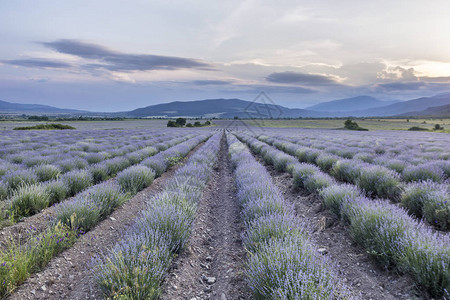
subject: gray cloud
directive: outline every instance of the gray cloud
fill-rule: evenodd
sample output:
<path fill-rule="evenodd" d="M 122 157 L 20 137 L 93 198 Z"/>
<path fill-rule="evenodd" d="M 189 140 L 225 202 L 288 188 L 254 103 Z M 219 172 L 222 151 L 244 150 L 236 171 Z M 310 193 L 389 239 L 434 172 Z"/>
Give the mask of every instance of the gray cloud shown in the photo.
<path fill-rule="evenodd" d="M 425 84 L 424 82 L 419 82 L 415 81 L 417 82 L 398 82 L 382 83 L 377 85 L 377 88 L 386 91 L 400 91 L 417 90 L 426 85 Z"/>
<path fill-rule="evenodd" d="M 292 86 L 265 85 L 249 85 L 241 84 L 239 85 L 232 85 L 226 90 L 220 91 L 222 92 L 253 93 L 257 93 L 263 91 L 268 93 L 293 94 L 310 94 L 318 92 L 312 89 L 302 87 Z"/>
<path fill-rule="evenodd" d="M 401 80 L 408 81 L 414 81 L 418 80 L 418 78 L 415 74 L 415 72 L 414 68 L 408 68 L 408 69 L 398 66 L 397 66 L 393 68 L 388 68 L 380 72 L 379 73 L 379 77 L 385 79 Z"/>
<path fill-rule="evenodd" d="M 257 86 L 254 88 L 261 91 L 265 91 L 271 93 L 277 93 L 298 94 L 307 94 L 316 93 L 317 91 L 312 89 L 300 87 L 290 86 L 276 86 L 272 85 L 270 86 L 266 86 L 262 85 L 264 86 Z"/>
<path fill-rule="evenodd" d="M 45 42 L 41 44 L 58 52 L 73 55 L 84 58 L 98 60 L 102 63 L 94 64 L 89 64 L 84 67 L 91 69 L 104 69 L 112 71 L 120 71 L 124 72 L 156 70 L 171 70 L 187 68 L 208 69 L 212 69 L 211 65 L 193 59 L 168 56 L 164 56 L 144 54 L 130 54 L 114 51 L 100 45 L 93 44 L 75 40 L 62 39 L 52 42 Z"/>
<path fill-rule="evenodd" d="M 58 69 L 67 68 L 71 67 L 71 65 L 63 62 L 54 61 L 50 60 L 38 59 L 21 59 L 17 60 L 5 60 L 1 61 L 1 62 L 6 64 L 25 67 L 38 68 L 54 68 Z"/>
<path fill-rule="evenodd" d="M 232 84 L 232 82 L 231 81 L 221 80 L 195 80 L 191 82 L 195 85 L 201 86 L 216 85 L 223 85 Z"/>
<path fill-rule="evenodd" d="M 445 76 L 443 77 L 420 77 L 420 80 L 423 81 L 437 83 L 450 83 L 450 76 L 445 77 Z"/>
<path fill-rule="evenodd" d="M 278 72 L 272 73 L 266 77 L 266 80 L 270 82 L 281 83 L 291 84 L 298 83 L 296 84 L 319 85 L 332 85 L 338 83 L 334 80 L 326 76 L 309 74 L 288 71 L 286 72 Z"/>

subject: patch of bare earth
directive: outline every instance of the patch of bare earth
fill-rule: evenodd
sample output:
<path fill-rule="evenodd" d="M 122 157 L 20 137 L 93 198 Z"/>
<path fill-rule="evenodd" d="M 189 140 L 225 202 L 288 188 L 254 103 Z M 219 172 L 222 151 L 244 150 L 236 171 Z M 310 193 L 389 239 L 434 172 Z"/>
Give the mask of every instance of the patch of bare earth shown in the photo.
<path fill-rule="evenodd" d="M 228 158 L 228 149 L 225 137 L 223 135 L 217 166 L 206 188 L 200 201 L 192 233 L 189 239 L 187 248 L 174 260 L 172 269 L 164 285 L 165 292 L 161 299 L 165 300 L 186 299 L 190 300 L 211 299 L 227 300 L 236 299 L 250 299 L 250 293 L 245 283 L 243 263 L 247 257 L 241 241 L 241 234 L 243 230 L 237 198 L 231 164 Z"/>
<path fill-rule="evenodd" d="M 311 240 L 324 255 L 328 256 L 334 264 L 339 276 L 349 287 L 354 295 L 358 295 L 363 299 L 431 299 L 430 295 L 418 290 L 411 276 L 404 274 L 400 274 L 392 270 L 387 269 L 382 266 L 360 246 L 354 243 L 351 238 L 347 226 L 333 214 L 322 206 L 321 201 L 317 195 L 309 193 L 305 190 L 294 188 L 292 176 L 288 173 L 279 172 L 271 165 L 265 164 L 263 160 L 258 157 L 259 162 L 265 165 L 272 177 L 274 182 L 283 194 L 284 198 L 294 204 L 297 215 L 308 224 L 312 225 Z"/>
<path fill-rule="evenodd" d="M 137 194 L 123 205 L 117 209 L 106 219 L 98 224 L 95 228 L 78 239 L 74 246 L 61 253 L 50 262 L 45 269 L 40 272 L 33 275 L 12 294 L 8 299 L 69 299 L 73 300 L 82 299 L 103 299 L 102 294 L 95 282 L 91 269 L 91 259 L 96 255 L 114 246 L 123 236 L 126 231 L 132 224 L 141 211 L 145 209 L 146 203 L 151 197 L 160 192 L 174 173 L 181 166 L 176 166 L 167 171 L 158 178 L 148 187 Z M 189 153 L 188 158 L 204 144 L 202 143 Z"/>

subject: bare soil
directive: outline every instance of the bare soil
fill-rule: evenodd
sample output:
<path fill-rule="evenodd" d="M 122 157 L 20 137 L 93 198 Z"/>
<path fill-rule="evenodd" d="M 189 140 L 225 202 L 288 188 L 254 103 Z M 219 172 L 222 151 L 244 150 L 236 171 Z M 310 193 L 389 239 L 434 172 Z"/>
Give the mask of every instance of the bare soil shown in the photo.
<path fill-rule="evenodd" d="M 349 233 L 348 227 L 332 213 L 323 207 L 317 194 L 309 194 L 306 190 L 294 188 L 292 176 L 288 173 L 278 171 L 271 165 L 266 165 L 262 159 L 258 158 L 259 162 L 265 166 L 271 175 L 275 184 L 283 194 L 284 198 L 294 204 L 297 215 L 307 224 L 312 224 L 311 241 L 319 248 L 325 248 L 327 255 L 345 284 L 350 288 L 354 295 L 359 295 L 361 299 L 432 299 L 427 293 L 418 289 L 413 279 L 408 274 L 400 274 L 394 270 L 387 269 L 381 265 L 360 246 L 353 242 Z"/>
<path fill-rule="evenodd" d="M 165 291 L 162 300 L 183 299 L 193 300 L 210 299 L 228 300 L 251 299 L 249 290 L 246 286 L 243 263 L 247 257 L 242 244 L 241 237 L 243 226 L 240 216 L 240 208 L 238 203 L 232 169 L 228 156 L 228 149 L 225 134 L 222 138 L 217 167 L 200 201 L 192 233 L 189 240 L 187 249 L 178 257 L 174 260 L 172 268 L 164 286 Z"/>
<path fill-rule="evenodd" d="M 8 299 L 74 299 L 103 299 L 102 294 L 95 282 L 91 270 L 91 261 L 94 256 L 111 248 L 121 239 L 128 228 L 133 224 L 136 217 L 146 207 L 146 203 L 153 196 L 162 190 L 167 182 L 181 165 L 177 165 L 172 168 L 163 174 L 158 178 L 148 187 L 137 194 L 123 205 L 112 213 L 108 218 L 101 222 L 93 229 L 78 239 L 74 246 L 61 253 L 50 262 L 45 269 L 38 273 L 34 274 L 11 295 Z M 187 159 L 205 143 L 201 143 L 188 154 Z"/>

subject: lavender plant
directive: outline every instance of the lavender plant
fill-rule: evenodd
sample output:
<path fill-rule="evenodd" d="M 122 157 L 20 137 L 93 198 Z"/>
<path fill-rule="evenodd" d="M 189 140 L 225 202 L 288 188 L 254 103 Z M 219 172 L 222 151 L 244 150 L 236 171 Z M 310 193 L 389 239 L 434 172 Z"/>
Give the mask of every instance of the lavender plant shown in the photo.
<path fill-rule="evenodd" d="M 117 176 L 117 180 L 122 189 L 126 192 L 131 192 L 129 193 L 135 194 L 139 191 L 150 185 L 153 181 L 155 177 L 155 172 L 151 169 L 144 166 L 132 166 L 120 172 Z"/>
<path fill-rule="evenodd" d="M 326 207 L 334 213 L 339 216 L 341 215 L 341 207 L 343 202 L 345 198 L 356 198 L 362 196 L 362 193 L 356 186 L 348 184 L 334 184 L 320 190 L 319 194 L 322 200 Z"/>
<path fill-rule="evenodd" d="M 93 185 L 93 181 L 91 173 L 85 170 L 75 170 L 67 173 L 62 176 L 61 175 L 61 180 L 67 185 L 69 192 L 69 196 L 73 196 L 89 187 Z"/>
<path fill-rule="evenodd" d="M 304 188 L 306 179 L 320 172 L 320 169 L 312 164 L 301 163 L 296 165 L 293 169 L 292 174 L 293 174 L 294 186 L 298 188 Z"/>
<path fill-rule="evenodd" d="M 0 201 L 1 201 L 7 198 L 8 194 L 8 187 L 7 183 L 3 182 L 5 181 L 0 180 Z"/>
<path fill-rule="evenodd" d="M 24 170 L 18 169 L 20 170 L 16 170 L 8 171 L 2 178 L 2 180 L 8 185 L 9 193 L 19 188 L 20 186 L 25 185 L 29 185 L 37 183 L 37 176 L 30 170 Z"/>
<path fill-rule="evenodd" d="M 331 185 L 335 184 L 335 180 L 330 176 L 326 174 L 321 172 L 318 172 L 314 174 L 305 178 L 303 182 L 304 188 L 311 193 L 316 192 Z"/>
<path fill-rule="evenodd" d="M 405 181 L 409 182 L 414 181 L 423 181 L 430 180 L 436 182 L 442 182 L 444 177 L 444 171 L 437 165 L 433 163 L 425 163 L 427 164 L 422 164 L 415 166 L 412 165 L 407 167 L 403 170 L 402 175 Z"/>
<path fill-rule="evenodd" d="M 247 148 L 234 137 L 228 137 L 230 158 L 235 168 L 236 184 L 238 191 L 238 197 L 242 206 L 242 214 L 246 224 L 246 230 L 243 237 L 245 247 L 250 253 L 246 272 L 248 284 L 256 299 L 291 299 L 316 298 L 318 294 L 324 299 L 328 298 L 337 299 L 347 299 L 351 298 L 345 287 L 342 286 L 337 277 L 330 269 L 328 264 L 321 258 L 317 257 L 313 248 L 307 238 L 307 231 L 295 219 L 292 207 L 286 203 L 278 190 L 274 187 L 269 174 L 250 154 Z M 292 169 L 295 170 L 304 167 L 297 163 Z"/>
<path fill-rule="evenodd" d="M 69 195 L 69 187 L 62 181 L 58 180 L 54 180 L 49 182 L 44 185 L 46 190 L 49 195 L 50 200 L 49 201 L 50 205 L 61 202 L 64 199 Z"/>
<path fill-rule="evenodd" d="M 126 238 L 118 243 L 111 251 L 94 260 L 97 281 L 107 297 L 126 297 L 132 299 L 157 299 L 161 292 L 160 284 L 169 266 L 173 255 L 182 250 L 190 233 L 191 225 L 194 219 L 195 204 L 209 176 L 201 176 L 209 173 L 217 159 L 219 135 L 217 135 L 212 138 L 200 149 L 201 153 L 193 156 L 188 160 L 187 164 L 175 173 L 174 177 L 168 184 L 166 190 L 152 199 L 149 203 L 148 209 L 138 218 Z M 188 144 L 191 149 L 203 139 L 198 139 Z M 192 205 L 193 209 L 188 209 L 188 205 Z"/>
<path fill-rule="evenodd" d="M 56 166 L 47 164 L 43 164 L 34 168 L 34 171 L 36 175 L 39 182 L 43 182 L 58 178 L 58 177 L 61 173 L 60 169 Z"/>
<path fill-rule="evenodd" d="M 381 166 L 373 166 L 361 169 L 361 173 L 357 181 L 357 185 L 371 195 L 376 196 L 383 198 L 388 198 L 394 200 L 399 200 L 401 193 L 401 186 L 398 174 L 388 169 Z"/>
<path fill-rule="evenodd" d="M 21 186 L 15 191 L 10 199 L 10 205 L 9 209 L 11 217 L 15 220 L 25 217 L 33 215 L 45 208 L 49 206 L 50 200 L 50 195 L 46 190 L 44 186 L 37 184 L 26 185 Z"/>

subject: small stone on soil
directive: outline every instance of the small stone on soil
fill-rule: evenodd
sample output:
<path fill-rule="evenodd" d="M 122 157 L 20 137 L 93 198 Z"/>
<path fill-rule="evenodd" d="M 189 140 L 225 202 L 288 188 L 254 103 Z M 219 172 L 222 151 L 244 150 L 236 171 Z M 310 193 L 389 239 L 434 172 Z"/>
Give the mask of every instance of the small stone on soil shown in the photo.
<path fill-rule="evenodd" d="M 324 255 L 328 253 L 328 250 L 325 248 L 319 248 L 317 251 L 318 253 Z"/>

